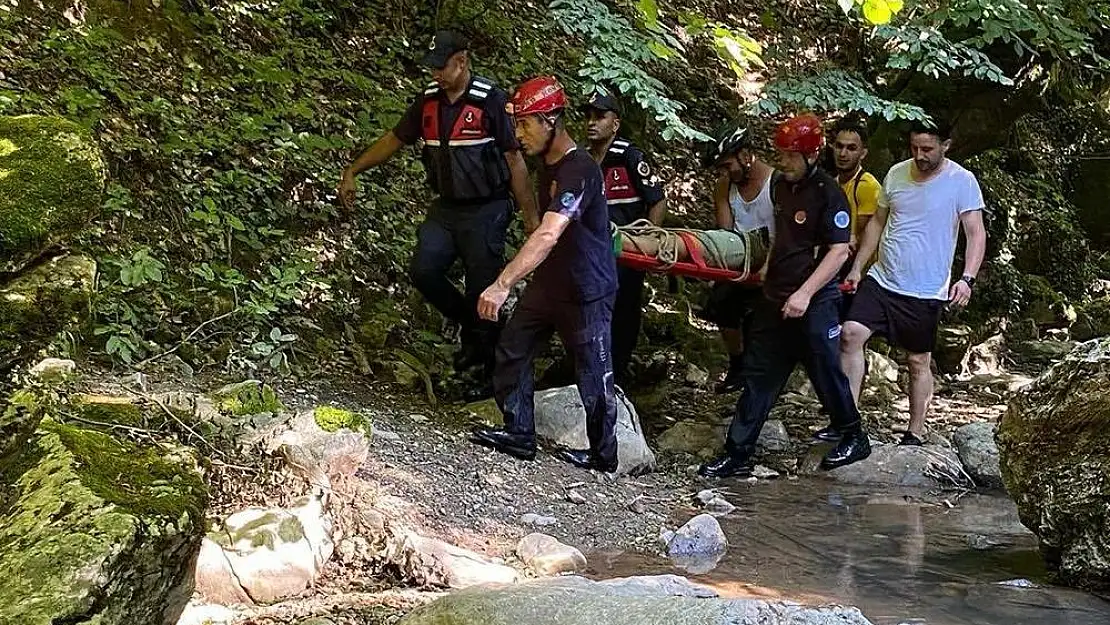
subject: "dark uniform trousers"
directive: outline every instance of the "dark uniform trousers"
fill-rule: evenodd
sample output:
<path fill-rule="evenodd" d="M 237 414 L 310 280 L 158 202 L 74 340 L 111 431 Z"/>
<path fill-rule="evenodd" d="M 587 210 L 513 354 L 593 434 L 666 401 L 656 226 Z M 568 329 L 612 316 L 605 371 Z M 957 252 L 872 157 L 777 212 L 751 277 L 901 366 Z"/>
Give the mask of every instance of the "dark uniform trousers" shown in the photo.
<path fill-rule="evenodd" d="M 642 322 L 645 273 L 625 267 L 617 266 L 618 290 L 614 304 L 612 319 L 612 330 L 613 370 L 618 380 L 623 383 L 624 377 L 628 375 L 632 355 L 637 343 Z"/>
<path fill-rule="evenodd" d="M 615 430 L 617 407 L 612 369 L 610 328 L 614 302 L 613 295 L 589 302 L 558 302 L 544 296 L 542 285 L 533 283 L 526 288 L 496 347 L 496 365 L 493 382 L 496 401 L 504 416 L 506 429 L 511 433 L 535 436 L 533 361 L 539 351 L 557 331 L 567 351 L 573 356 L 576 382 L 586 415 L 586 426 L 591 452 L 603 461 L 615 461 L 617 457 Z"/>
<path fill-rule="evenodd" d="M 499 329 L 498 323 L 479 320 L 476 305 L 482 292 L 495 281 L 503 267 L 506 234 L 513 208 L 511 199 L 499 199 L 481 204 L 456 204 L 440 199 L 435 202 L 418 231 L 418 242 L 410 267 L 411 279 L 418 290 L 442 315 L 462 325 L 462 339 L 464 346 L 488 350 L 490 360 Z M 447 276 L 454 263 L 461 258 L 465 272 L 465 294 L 460 292 Z"/>
<path fill-rule="evenodd" d="M 818 294 L 811 302 L 806 314 L 797 319 L 783 319 L 780 305 L 763 298 L 757 305 L 751 322 L 743 364 L 744 390 L 738 402 L 737 411 L 729 430 L 726 445 L 727 451 L 734 456 L 748 458 L 754 454 L 758 436 L 772 408 L 797 363 L 802 362 L 817 394 L 830 413 L 833 426 L 842 432 L 848 433 L 860 428 L 860 416 L 850 391 L 848 380 L 842 371 L 839 359 L 839 294 Z"/>

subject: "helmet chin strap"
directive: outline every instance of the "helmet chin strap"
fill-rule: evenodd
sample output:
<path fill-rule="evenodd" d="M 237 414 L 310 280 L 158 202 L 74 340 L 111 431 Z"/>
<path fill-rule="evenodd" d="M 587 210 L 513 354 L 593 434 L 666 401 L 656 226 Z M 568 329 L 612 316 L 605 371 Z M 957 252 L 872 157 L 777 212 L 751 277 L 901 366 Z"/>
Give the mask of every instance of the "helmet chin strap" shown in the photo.
<path fill-rule="evenodd" d="M 550 150 L 556 135 L 556 123 L 559 117 L 559 113 L 547 116 L 540 116 L 546 121 L 550 127 L 547 138 L 540 153 L 541 158 L 546 156 Z"/>

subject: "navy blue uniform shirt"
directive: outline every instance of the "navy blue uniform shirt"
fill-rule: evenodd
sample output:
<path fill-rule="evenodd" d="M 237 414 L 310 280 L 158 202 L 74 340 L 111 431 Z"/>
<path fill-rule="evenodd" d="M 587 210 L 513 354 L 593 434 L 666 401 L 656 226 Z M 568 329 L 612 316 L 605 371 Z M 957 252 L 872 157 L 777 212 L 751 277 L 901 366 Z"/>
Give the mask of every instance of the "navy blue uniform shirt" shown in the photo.
<path fill-rule="evenodd" d="M 520 147 L 516 139 L 512 119 L 506 111 L 507 95 L 503 90 L 493 87 L 481 105 L 489 134 L 494 138 L 495 144 L 504 152 L 516 151 Z M 425 97 L 422 93 L 411 104 L 393 130 L 394 135 L 405 144 L 411 145 L 421 138 L 423 110 Z M 473 103 L 465 93 L 453 103 L 448 101 L 445 90 L 441 89 L 433 96 L 440 99 L 439 113 L 440 117 L 438 125 L 442 133 L 449 133 L 455 124 L 464 104 L 468 102 Z"/>
<path fill-rule="evenodd" d="M 554 300 L 572 302 L 590 302 L 613 294 L 616 290 L 616 264 L 612 249 L 608 210 L 600 167 L 585 150 L 573 149 L 558 162 L 543 169 L 539 177 L 539 200 L 543 213 L 554 211 L 572 220 L 549 255 L 534 272 L 531 288 L 538 288 Z"/>
<path fill-rule="evenodd" d="M 764 282 L 764 293 L 772 302 L 783 303 L 807 281 L 822 260 L 829 246 L 850 241 L 850 215 L 847 200 L 838 182 L 820 169 L 802 180 L 794 183 L 781 176 L 773 191 L 776 229 L 767 272 Z M 814 300 L 837 294 L 835 277 L 814 295 Z"/>

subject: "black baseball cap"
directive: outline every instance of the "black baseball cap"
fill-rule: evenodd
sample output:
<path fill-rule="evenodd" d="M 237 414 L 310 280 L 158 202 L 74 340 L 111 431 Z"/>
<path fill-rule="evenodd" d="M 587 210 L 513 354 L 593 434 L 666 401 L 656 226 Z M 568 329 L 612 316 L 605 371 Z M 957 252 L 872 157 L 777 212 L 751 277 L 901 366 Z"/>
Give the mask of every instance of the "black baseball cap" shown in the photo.
<path fill-rule="evenodd" d="M 422 59 L 421 64 L 437 69 L 442 69 L 454 54 L 469 49 L 469 41 L 465 35 L 452 30 L 441 30 L 436 33 L 429 46 L 427 54 Z"/>
<path fill-rule="evenodd" d="M 585 112 L 592 110 L 597 110 L 602 112 L 611 111 L 620 116 L 620 109 L 616 99 L 613 95 L 594 93 L 591 97 L 588 102 L 579 107 L 580 111 Z"/>

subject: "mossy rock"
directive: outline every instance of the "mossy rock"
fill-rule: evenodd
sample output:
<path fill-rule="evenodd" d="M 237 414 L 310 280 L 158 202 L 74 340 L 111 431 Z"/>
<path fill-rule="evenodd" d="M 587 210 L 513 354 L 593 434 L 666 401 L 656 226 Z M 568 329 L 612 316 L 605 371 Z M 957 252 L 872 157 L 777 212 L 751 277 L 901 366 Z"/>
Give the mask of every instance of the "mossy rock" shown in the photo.
<path fill-rule="evenodd" d="M 1076 321 L 1071 328 L 1071 335 L 1075 340 L 1082 341 L 1103 337 L 1110 336 L 1110 298 L 1105 297 L 1087 303 L 1078 308 Z"/>
<path fill-rule="evenodd" d="M 79 325 L 87 318 L 96 278 L 96 265 L 93 260 L 80 256 L 63 256 L 41 264 L 0 288 L 0 363 L 13 363 L 29 357 L 51 340 L 60 331 Z"/>
<path fill-rule="evenodd" d="M 316 424 L 323 430 L 330 433 L 334 433 L 344 428 L 356 432 L 363 432 L 370 436 L 372 428 L 371 424 L 363 414 L 330 406 L 319 406 L 314 409 L 313 416 Z"/>
<path fill-rule="evenodd" d="M 17 272 L 50 245 L 71 236 L 100 211 L 106 183 L 106 166 L 99 150 L 85 129 L 63 118 L 25 115 L 16 117 L 0 116 L 0 272 Z"/>
<path fill-rule="evenodd" d="M 1024 316 L 1034 319 L 1039 325 L 1048 325 L 1058 323 L 1065 315 L 1066 300 L 1063 296 L 1056 292 L 1045 278 L 1035 275 L 1027 275 L 1023 277 L 1024 287 L 1024 299 L 1022 309 Z"/>
<path fill-rule="evenodd" d="M 180 448 L 174 450 L 142 448 L 104 434 L 45 419 L 22 453 L 0 473 L 4 503 L 0 507 L 0 568 L 7 578 L 0 586 L 0 622 L 28 625 L 112 625 L 175 622 L 191 593 L 191 564 L 198 551 L 203 533 L 207 491 L 192 453 Z"/>
<path fill-rule="evenodd" d="M 1110 551 L 1107 547 L 1107 538 L 1110 534 L 1110 339 L 1099 339 L 1082 345 L 1050 369 L 1011 401 L 999 425 L 997 436 L 1002 477 L 1008 491 L 1016 503 L 1023 524 L 1038 536 L 1041 550 L 1050 568 L 1056 571 L 1064 583 L 1095 589 L 1110 590 Z"/>
<path fill-rule="evenodd" d="M 256 380 L 247 380 L 242 382 L 228 385 L 218 390 L 211 395 L 221 409 L 235 416 L 244 416 L 265 413 L 278 413 L 286 410 L 273 388 Z"/>
<path fill-rule="evenodd" d="M 27 390 L 18 390 L 6 399 L 3 407 L 0 411 L 0 470 L 23 448 L 26 442 L 36 429 L 43 417 L 44 412 L 33 393 Z"/>
<path fill-rule="evenodd" d="M 80 416 L 88 422 L 107 426 L 118 425 L 137 427 L 143 426 L 146 421 L 143 410 L 134 399 L 127 397 L 87 394 L 74 397 L 73 403 Z"/>

